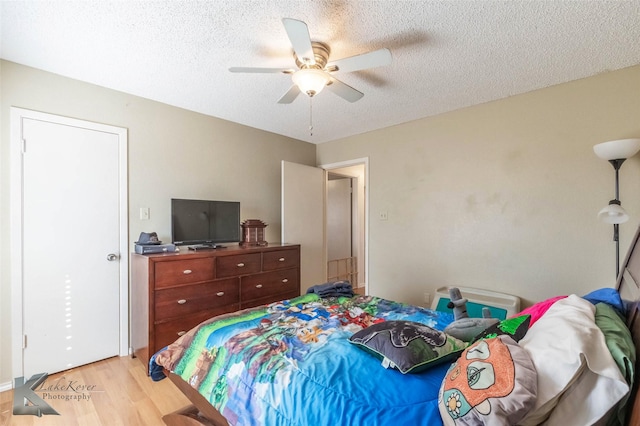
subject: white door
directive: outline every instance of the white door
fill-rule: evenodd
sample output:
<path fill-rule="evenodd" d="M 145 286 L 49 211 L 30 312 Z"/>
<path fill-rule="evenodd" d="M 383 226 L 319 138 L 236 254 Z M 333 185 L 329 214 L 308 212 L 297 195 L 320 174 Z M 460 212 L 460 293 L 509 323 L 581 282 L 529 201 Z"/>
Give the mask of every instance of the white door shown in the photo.
<path fill-rule="evenodd" d="M 326 171 L 319 168 L 283 161 L 282 166 L 282 219 L 282 243 L 301 244 L 301 294 L 305 294 L 309 287 L 326 282 L 326 254 L 325 231 L 325 193 Z"/>
<path fill-rule="evenodd" d="M 23 145 L 22 162 L 22 286 L 23 375 L 27 377 L 40 372 L 53 373 L 124 353 L 122 343 L 129 336 L 122 336 L 123 302 L 127 300 L 122 291 L 120 260 L 122 247 L 121 139 L 123 134 L 89 128 L 91 124 L 71 119 L 64 124 L 48 120 L 21 117 Z"/>

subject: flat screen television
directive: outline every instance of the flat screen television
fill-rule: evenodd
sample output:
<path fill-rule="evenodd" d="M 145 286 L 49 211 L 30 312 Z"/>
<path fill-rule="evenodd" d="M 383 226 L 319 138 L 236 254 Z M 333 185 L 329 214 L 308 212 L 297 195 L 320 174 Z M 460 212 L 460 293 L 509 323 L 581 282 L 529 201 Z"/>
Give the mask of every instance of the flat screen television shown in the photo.
<path fill-rule="evenodd" d="M 232 201 L 220 201 L 177 199 L 171 199 L 172 227 L 172 242 L 176 245 L 214 245 L 221 243 L 239 242 L 241 238 L 240 215 L 240 203 Z"/>

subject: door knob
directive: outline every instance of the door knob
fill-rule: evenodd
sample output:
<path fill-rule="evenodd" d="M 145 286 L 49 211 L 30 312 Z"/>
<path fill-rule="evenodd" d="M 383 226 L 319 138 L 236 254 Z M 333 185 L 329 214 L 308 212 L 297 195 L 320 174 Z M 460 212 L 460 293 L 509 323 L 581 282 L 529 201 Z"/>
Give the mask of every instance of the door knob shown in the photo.
<path fill-rule="evenodd" d="M 107 255 L 107 260 L 110 261 L 114 261 L 118 259 L 119 257 L 119 256 L 113 253 L 111 253 Z"/>

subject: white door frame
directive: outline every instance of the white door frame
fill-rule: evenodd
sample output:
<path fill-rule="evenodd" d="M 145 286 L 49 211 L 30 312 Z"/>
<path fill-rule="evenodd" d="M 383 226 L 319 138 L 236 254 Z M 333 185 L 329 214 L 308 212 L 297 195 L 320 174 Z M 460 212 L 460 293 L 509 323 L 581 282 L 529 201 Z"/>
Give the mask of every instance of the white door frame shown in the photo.
<path fill-rule="evenodd" d="M 119 252 L 120 257 L 119 266 L 119 328 L 120 332 L 119 343 L 119 356 L 129 355 L 129 297 L 128 274 L 129 265 L 128 252 L 128 181 L 127 164 L 128 140 L 127 129 L 39 112 L 15 107 L 11 107 L 10 124 L 10 216 L 11 290 L 11 341 L 12 345 L 11 358 L 13 378 L 23 376 L 23 241 L 23 203 L 22 194 L 23 190 L 22 135 L 22 122 L 24 118 L 83 128 L 115 134 L 119 137 L 119 221 L 120 225 L 119 234 L 120 243 Z"/>
<path fill-rule="evenodd" d="M 369 289 L 369 220 L 370 222 L 369 213 L 369 160 L 368 156 L 363 158 L 360 158 L 333 163 L 319 165 L 318 167 L 328 171 L 345 167 L 360 165 L 364 165 L 365 172 L 364 180 L 365 192 L 364 233 L 364 249 L 365 257 L 364 255 L 365 281 L 365 291 L 368 295 Z"/>

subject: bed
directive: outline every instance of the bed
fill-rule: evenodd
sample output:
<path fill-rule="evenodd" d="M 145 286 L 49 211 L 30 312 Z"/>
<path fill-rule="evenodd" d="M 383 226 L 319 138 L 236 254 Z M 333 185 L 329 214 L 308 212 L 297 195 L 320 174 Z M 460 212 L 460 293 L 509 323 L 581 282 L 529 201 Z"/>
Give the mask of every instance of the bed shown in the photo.
<path fill-rule="evenodd" d="M 370 296 L 321 298 L 316 293 L 209 319 L 151 357 L 150 374 L 156 381 L 166 376 L 192 401 L 192 405 L 162 418 L 169 425 L 203 424 L 214 425 L 384 425 L 539 424 L 558 425 L 617 424 L 640 425 L 640 403 L 637 393 L 636 354 L 640 346 L 640 272 L 639 227 L 626 258 L 615 288 L 604 288 L 581 295 L 562 295 L 539 303 L 493 326 L 473 341 L 461 341 L 442 331 L 455 320 L 453 315 Z"/>

